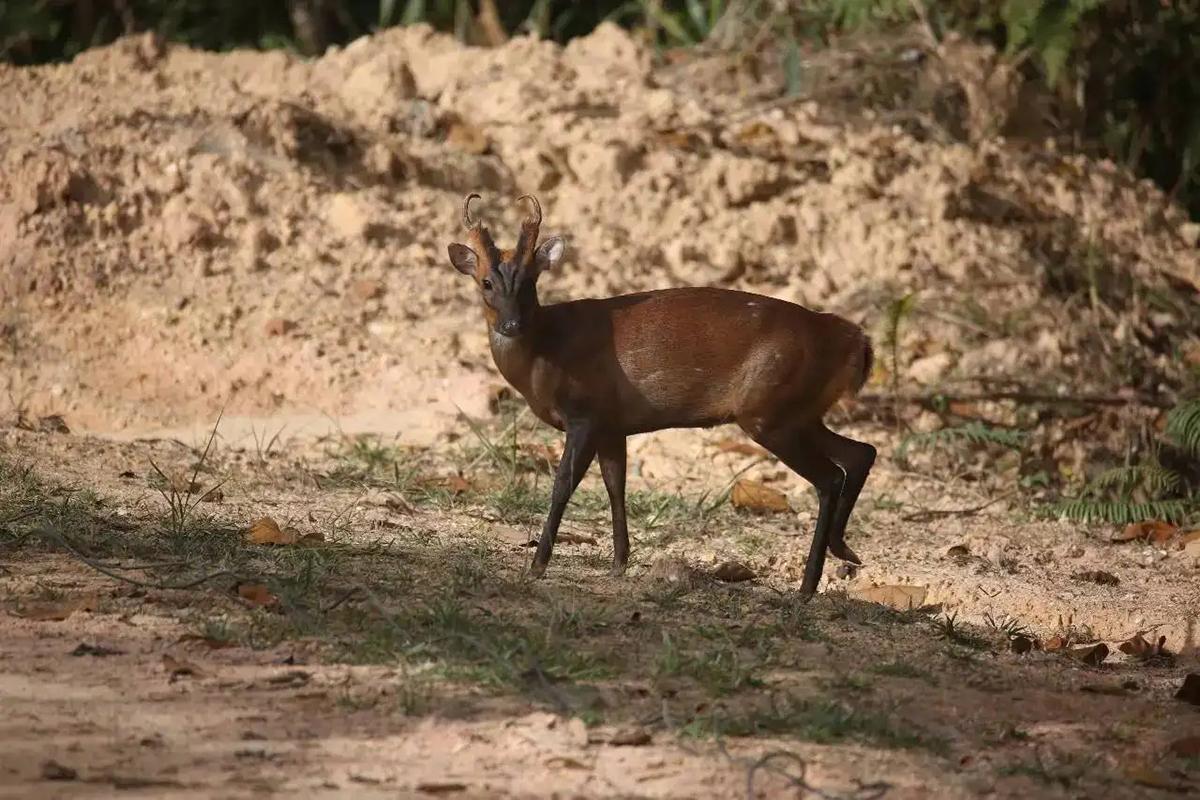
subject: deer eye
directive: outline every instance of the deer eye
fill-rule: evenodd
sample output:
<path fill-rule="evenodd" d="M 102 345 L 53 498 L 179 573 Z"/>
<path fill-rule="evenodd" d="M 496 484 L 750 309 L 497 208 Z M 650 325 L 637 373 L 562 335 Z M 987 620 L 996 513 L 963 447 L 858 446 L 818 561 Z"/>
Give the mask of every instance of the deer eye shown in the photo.
<path fill-rule="evenodd" d="M 484 278 L 481 284 L 483 289 L 489 291 L 493 288 L 493 285 L 489 278 Z"/>

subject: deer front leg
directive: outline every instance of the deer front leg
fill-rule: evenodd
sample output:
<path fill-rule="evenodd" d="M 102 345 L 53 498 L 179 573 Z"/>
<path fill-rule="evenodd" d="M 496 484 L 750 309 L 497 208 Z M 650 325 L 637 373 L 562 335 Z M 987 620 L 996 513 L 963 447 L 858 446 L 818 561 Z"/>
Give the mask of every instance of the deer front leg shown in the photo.
<path fill-rule="evenodd" d="M 544 574 L 552 553 L 555 539 L 568 501 L 589 467 L 596 454 L 594 431 L 590 422 L 581 420 L 577 421 L 568 420 L 566 427 L 566 440 L 563 454 L 557 470 L 552 490 L 550 508 L 531 567 L 531 573 L 536 579 Z"/>

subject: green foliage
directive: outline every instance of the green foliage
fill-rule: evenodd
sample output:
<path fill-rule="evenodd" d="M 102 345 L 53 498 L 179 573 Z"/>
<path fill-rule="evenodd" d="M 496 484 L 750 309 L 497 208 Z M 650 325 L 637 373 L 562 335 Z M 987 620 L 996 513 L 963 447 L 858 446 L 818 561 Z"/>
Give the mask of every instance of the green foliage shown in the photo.
<path fill-rule="evenodd" d="M 992 427 L 980 421 L 972 421 L 963 425 L 944 428 L 933 431 L 908 434 L 901 442 L 896 451 L 896 460 L 903 462 L 910 448 L 915 445 L 926 446 L 963 442 L 973 445 L 996 445 L 1011 449 L 1019 449 L 1025 444 L 1026 435 L 1023 431 Z"/>
<path fill-rule="evenodd" d="M 1156 519 L 1177 523 L 1182 522 L 1200 510 L 1197 496 L 1189 488 L 1184 474 L 1162 463 L 1158 452 L 1142 463 L 1117 467 L 1103 471 L 1090 481 L 1077 497 L 1068 498 L 1049 506 L 1045 511 L 1050 515 L 1086 522 L 1090 521 L 1120 524 Z M 1191 458 L 1200 455 L 1200 399 L 1181 402 L 1168 413 L 1165 438 Z"/>
<path fill-rule="evenodd" d="M 1200 398 L 1178 404 L 1167 416 L 1166 435 L 1171 441 L 1187 454 L 1195 458 L 1200 458 Z"/>
<path fill-rule="evenodd" d="M 1147 520 L 1158 519 L 1175 523 L 1182 521 L 1190 514 L 1194 507 L 1192 503 L 1186 500 L 1155 500 L 1143 502 L 1135 502 L 1131 500 L 1099 500 L 1084 498 L 1072 498 L 1052 504 L 1047 508 L 1047 516 L 1059 517 L 1082 522 L 1101 522 L 1113 524 L 1125 524 Z"/>

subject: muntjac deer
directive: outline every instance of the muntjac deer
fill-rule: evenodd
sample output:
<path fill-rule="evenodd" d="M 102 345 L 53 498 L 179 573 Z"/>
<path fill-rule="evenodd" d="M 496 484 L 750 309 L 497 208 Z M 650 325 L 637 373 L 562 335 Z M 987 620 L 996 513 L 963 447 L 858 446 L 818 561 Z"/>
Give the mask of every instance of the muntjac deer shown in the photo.
<path fill-rule="evenodd" d="M 869 338 L 858 326 L 842 318 L 762 295 L 714 288 L 675 288 L 541 306 L 535 282 L 563 259 L 564 241 L 555 236 L 538 243 L 542 212 L 536 198 L 526 195 L 534 212 L 522 224 L 515 249 L 499 250 L 483 222 L 470 219 L 471 194 L 464 200 L 463 219 L 469 244 L 449 244 L 449 260 L 459 272 L 473 277 L 479 289 L 494 362 L 504 377 L 526 400 L 536 417 L 567 434 L 553 486 L 550 507 L 531 567 L 534 577 L 544 575 L 567 502 L 597 455 L 612 509 L 614 540 L 613 576 L 624 573 L 630 553 L 625 504 L 626 437 L 667 428 L 702 428 L 733 422 L 817 489 L 819 513 L 801 588 L 805 600 L 817 591 L 827 550 L 847 562 L 862 563 L 844 541 L 846 524 L 876 457 L 875 447 L 833 433 L 821 421 L 838 398 L 858 393 L 870 374 L 874 355 Z"/>

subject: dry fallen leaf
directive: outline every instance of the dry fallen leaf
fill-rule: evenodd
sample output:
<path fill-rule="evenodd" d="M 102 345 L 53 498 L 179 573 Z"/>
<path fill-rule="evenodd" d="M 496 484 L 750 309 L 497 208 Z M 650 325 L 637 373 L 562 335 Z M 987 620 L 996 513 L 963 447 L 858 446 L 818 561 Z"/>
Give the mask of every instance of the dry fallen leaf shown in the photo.
<path fill-rule="evenodd" d="M 770 455 L 766 450 L 749 442 L 732 438 L 723 438 L 713 443 L 716 448 L 722 452 L 726 452 L 749 456 L 762 457 L 766 457 Z"/>
<path fill-rule="evenodd" d="M 1175 695 L 1175 698 L 1191 704 L 1200 706 L 1200 674 L 1194 673 L 1188 673 L 1185 677 L 1184 681 L 1181 687 Z"/>
<path fill-rule="evenodd" d="M 730 501 L 734 507 L 758 513 L 773 513 L 786 512 L 790 510 L 786 495 L 757 482 L 744 479 L 740 479 L 735 482 L 731 492 Z"/>
<path fill-rule="evenodd" d="M 755 579 L 756 573 L 747 566 L 739 562 L 733 561 L 728 561 L 722 563 L 712 570 L 712 577 L 720 581 L 732 583 L 745 581 Z"/>
<path fill-rule="evenodd" d="M 323 532 L 317 531 L 312 533 L 303 535 L 298 539 L 297 544 L 307 547 L 319 546 L 325 542 L 325 538 Z"/>
<path fill-rule="evenodd" d="M 1045 643 L 1043 649 L 1047 652 L 1056 652 L 1065 649 L 1070 643 L 1068 639 L 1061 635 L 1056 635 L 1049 638 Z"/>
<path fill-rule="evenodd" d="M 423 482 L 427 485 L 445 489 L 449 491 L 454 495 L 460 495 L 470 491 L 472 487 L 470 483 L 460 475 L 454 474 L 446 476 L 437 476 L 426 478 Z"/>
<path fill-rule="evenodd" d="M 291 528 L 281 528 L 276 521 L 269 517 L 263 517 L 252 524 L 246 536 L 248 542 L 255 544 L 295 544 L 299 538 L 298 532 Z"/>
<path fill-rule="evenodd" d="M 175 658 L 169 654 L 164 654 L 162 658 L 162 663 L 164 668 L 173 679 L 180 676 L 186 676 L 201 677 L 204 673 L 194 664 L 184 660 Z"/>
<path fill-rule="evenodd" d="M 1111 573 L 1099 570 L 1089 570 L 1075 573 L 1071 576 L 1074 580 L 1095 583 L 1101 585 L 1115 586 L 1119 584 L 1119 579 Z"/>
<path fill-rule="evenodd" d="M 275 606 L 278 602 L 278 598 L 269 591 L 265 585 L 254 583 L 244 583 L 238 585 L 237 592 L 240 597 L 254 605 L 265 607 Z"/>
<path fill-rule="evenodd" d="M 919 586 L 893 585 L 884 585 L 865 588 L 851 589 L 848 594 L 853 599 L 881 604 L 897 610 L 903 611 L 921 607 L 924 603 L 928 591 L 927 587 Z"/>
<path fill-rule="evenodd" d="M 1100 666 L 1107 657 L 1109 653 L 1108 647 L 1103 643 L 1097 643 L 1095 644 L 1071 649 L 1067 651 L 1068 655 L 1086 665 L 1096 667 Z"/>
<path fill-rule="evenodd" d="M 1122 652 L 1132 656 L 1144 662 L 1157 661 L 1167 662 L 1173 659 L 1173 654 L 1165 649 L 1166 636 L 1161 636 L 1153 643 L 1145 639 L 1140 632 L 1133 637 L 1120 644 L 1118 649 Z"/>
<path fill-rule="evenodd" d="M 1124 542 L 1147 539 L 1155 543 L 1161 544 L 1169 540 L 1178 532 L 1178 528 L 1166 522 L 1155 520 L 1151 520 L 1135 523 L 1131 523 L 1122 530 L 1112 535 L 1111 542 Z"/>

